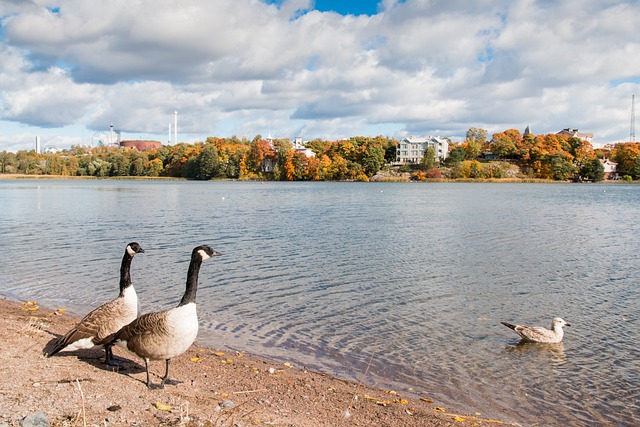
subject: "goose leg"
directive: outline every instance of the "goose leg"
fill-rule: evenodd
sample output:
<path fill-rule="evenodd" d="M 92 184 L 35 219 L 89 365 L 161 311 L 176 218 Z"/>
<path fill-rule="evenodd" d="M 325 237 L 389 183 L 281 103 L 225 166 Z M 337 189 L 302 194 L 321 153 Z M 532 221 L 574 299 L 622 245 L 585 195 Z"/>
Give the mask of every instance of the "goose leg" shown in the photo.
<path fill-rule="evenodd" d="M 104 347 L 105 353 L 105 359 L 104 363 L 109 366 L 112 362 L 111 346 L 107 345 Z"/>
<path fill-rule="evenodd" d="M 149 360 L 148 358 L 144 358 L 146 371 L 147 381 L 146 383 L 148 388 L 150 389 L 151 388 L 151 384 L 149 370 Z"/>
<path fill-rule="evenodd" d="M 169 375 L 169 369 L 170 359 L 166 359 L 166 367 L 165 374 L 161 381 L 160 385 L 162 388 L 167 381 L 168 381 Z"/>
<path fill-rule="evenodd" d="M 112 346 L 107 344 L 104 348 L 105 352 L 105 361 L 104 363 L 109 366 L 118 366 L 119 368 L 119 363 L 115 362 L 114 357 L 112 351 Z"/>

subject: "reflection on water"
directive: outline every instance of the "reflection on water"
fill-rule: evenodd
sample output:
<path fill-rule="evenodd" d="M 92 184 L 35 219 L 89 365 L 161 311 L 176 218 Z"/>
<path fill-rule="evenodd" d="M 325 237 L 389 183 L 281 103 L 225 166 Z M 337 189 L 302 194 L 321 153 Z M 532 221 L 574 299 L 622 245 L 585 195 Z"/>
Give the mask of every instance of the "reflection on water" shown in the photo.
<path fill-rule="evenodd" d="M 224 254 L 202 269 L 198 294 L 201 343 L 282 359 L 405 394 L 428 395 L 444 406 L 527 425 L 640 425 L 640 359 L 639 340 L 640 300 L 636 279 L 640 276 L 640 192 L 636 185 L 293 183 L 75 181 L 28 182 L 0 181 L 0 289 L 10 295 L 66 308 L 80 315 L 117 294 L 119 265 L 124 244 L 138 240 L 147 252 L 133 261 L 131 274 L 144 312 L 174 306 L 182 295 L 191 248 L 206 242 Z M 506 318 L 539 325 L 557 315 L 571 320 L 562 345 L 512 344 L 514 335 L 499 323 Z"/>
<path fill-rule="evenodd" d="M 521 341 L 514 345 L 506 345 L 506 351 L 508 352 L 522 357 L 526 356 L 530 358 L 535 358 L 539 359 L 540 363 L 551 363 L 558 364 L 566 362 L 566 357 L 564 349 L 564 345 L 562 342 L 558 343 L 544 344 Z"/>

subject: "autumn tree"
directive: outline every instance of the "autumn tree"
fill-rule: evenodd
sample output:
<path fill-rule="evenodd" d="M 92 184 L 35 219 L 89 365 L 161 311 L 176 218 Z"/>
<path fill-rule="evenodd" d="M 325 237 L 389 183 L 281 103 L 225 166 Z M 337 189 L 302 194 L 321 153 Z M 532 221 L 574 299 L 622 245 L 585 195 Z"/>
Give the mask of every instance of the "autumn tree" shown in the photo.
<path fill-rule="evenodd" d="M 501 158 L 508 159 L 517 157 L 518 151 L 518 146 L 522 138 L 522 137 L 519 131 L 515 129 L 511 129 L 494 134 L 490 142 L 490 151 Z"/>
<path fill-rule="evenodd" d="M 256 139 L 257 137 L 251 142 L 249 152 L 247 153 L 246 164 L 249 173 L 259 174 L 266 172 L 267 162 L 275 162 L 276 154 L 274 150 L 271 147 L 268 141 L 261 139 Z"/>
<path fill-rule="evenodd" d="M 465 150 L 466 158 L 471 160 L 476 159 L 481 155 L 485 148 L 486 141 L 487 137 L 487 131 L 483 129 L 472 127 L 466 133 L 466 138 L 463 146 Z"/>
<path fill-rule="evenodd" d="M 612 151 L 612 158 L 617 164 L 617 171 L 622 176 L 626 175 L 634 177 L 634 170 L 637 160 L 640 156 L 640 143 L 634 142 L 632 143 L 625 143 L 617 144 Z"/>

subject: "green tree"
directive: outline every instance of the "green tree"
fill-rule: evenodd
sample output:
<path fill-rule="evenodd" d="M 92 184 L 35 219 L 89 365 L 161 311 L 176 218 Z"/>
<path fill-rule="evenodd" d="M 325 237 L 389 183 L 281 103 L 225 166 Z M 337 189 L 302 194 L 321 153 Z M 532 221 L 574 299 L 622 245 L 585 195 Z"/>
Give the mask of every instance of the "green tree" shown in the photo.
<path fill-rule="evenodd" d="M 444 164 L 451 165 L 455 165 L 460 163 L 465 160 L 466 154 L 464 147 L 461 145 L 455 145 L 449 152 Z"/>
<path fill-rule="evenodd" d="M 66 175 L 65 170 L 65 164 L 63 160 L 59 156 L 54 154 L 49 156 L 46 161 L 45 174 L 52 175 Z"/>
<path fill-rule="evenodd" d="M 638 180 L 640 180 L 640 156 L 638 156 L 635 161 L 634 164 L 634 166 L 632 170 L 632 175 L 633 179 Z"/>
<path fill-rule="evenodd" d="M 129 176 L 131 164 L 130 160 L 125 150 L 119 149 L 113 149 L 107 156 L 107 160 L 111 165 L 111 169 L 108 175 L 111 176 Z"/>
<path fill-rule="evenodd" d="M 436 161 L 435 156 L 436 154 L 434 146 L 429 146 L 425 151 L 424 155 L 420 163 L 420 169 L 426 172 L 436 167 Z"/>
<path fill-rule="evenodd" d="M 385 160 L 385 150 L 381 144 L 373 139 L 362 145 L 361 164 L 365 174 L 369 177 L 374 175 L 384 166 Z"/>
<path fill-rule="evenodd" d="M 397 149 L 397 142 L 392 140 L 388 140 L 388 142 L 385 148 L 384 159 L 386 163 L 390 164 L 395 162 L 396 161 Z"/>
<path fill-rule="evenodd" d="M 219 169 L 219 165 L 218 152 L 215 145 L 211 144 L 206 144 L 198 157 L 197 164 L 197 170 L 195 174 L 196 179 L 203 180 L 209 180 L 217 176 Z"/>
<path fill-rule="evenodd" d="M 144 176 L 146 172 L 145 171 L 145 166 L 146 162 L 143 157 L 137 157 L 131 162 L 130 171 L 130 175 L 133 176 Z"/>
<path fill-rule="evenodd" d="M 589 180 L 596 182 L 604 180 L 604 167 L 600 161 L 600 160 L 596 158 L 591 160 L 583 165 L 580 171 L 580 175 L 582 179 Z"/>
<path fill-rule="evenodd" d="M 2 173 L 13 173 L 15 169 L 16 157 L 14 153 L 4 151 L 0 153 L 0 162 L 2 163 L 2 167 L 0 171 Z"/>
<path fill-rule="evenodd" d="M 572 160 L 569 156 L 558 153 L 557 154 L 553 154 L 548 157 L 548 162 L 551 168 L 551 178 L 555 180 L 568 180 L 573 179 L 575 173 L 575 169 Z"/>

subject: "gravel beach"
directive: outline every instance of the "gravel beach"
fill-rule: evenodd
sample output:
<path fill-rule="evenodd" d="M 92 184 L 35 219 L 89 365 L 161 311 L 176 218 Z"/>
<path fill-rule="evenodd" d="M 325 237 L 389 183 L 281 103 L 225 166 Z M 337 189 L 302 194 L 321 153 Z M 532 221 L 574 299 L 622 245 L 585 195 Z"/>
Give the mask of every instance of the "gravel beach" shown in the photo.
<path fill-rule="evenodd" d="M 223 351 L 193 345 L 188 351 L 171 361 L 171 378 L 174 382 L 162 388 L 148 389 L 145 384 L 146 376 L 143 362 L 120 348 L 114 348 L 114 355 L 122 359 L 120 368 L 108 367 L 103 364 L 104 352 L 100 349 L 63 352 L 50 358 L 43 357 L 42 350 L 50 340 L 70 329 L 79 319 L 61 309 L 38 307 L 37 302 L 21 302 L 0 298 L 0 326 L 2 341 L 0 349 L 0 426 L 33 426 L 37 425 L 68 426 L 301 426 L 462 426 L 513 425 L 494 420 L 483 419 L 481 414 L 454 414 L 447 408 L 440 407 L 427 396 L 416 398 L 403 396 L 391 390 L 377 390 L 308 370 L 290 363 L 274 362 L 235 352 Z M 151 362 L 152 382 L 157 384 L 164 371 L 164 362 Z"/>

